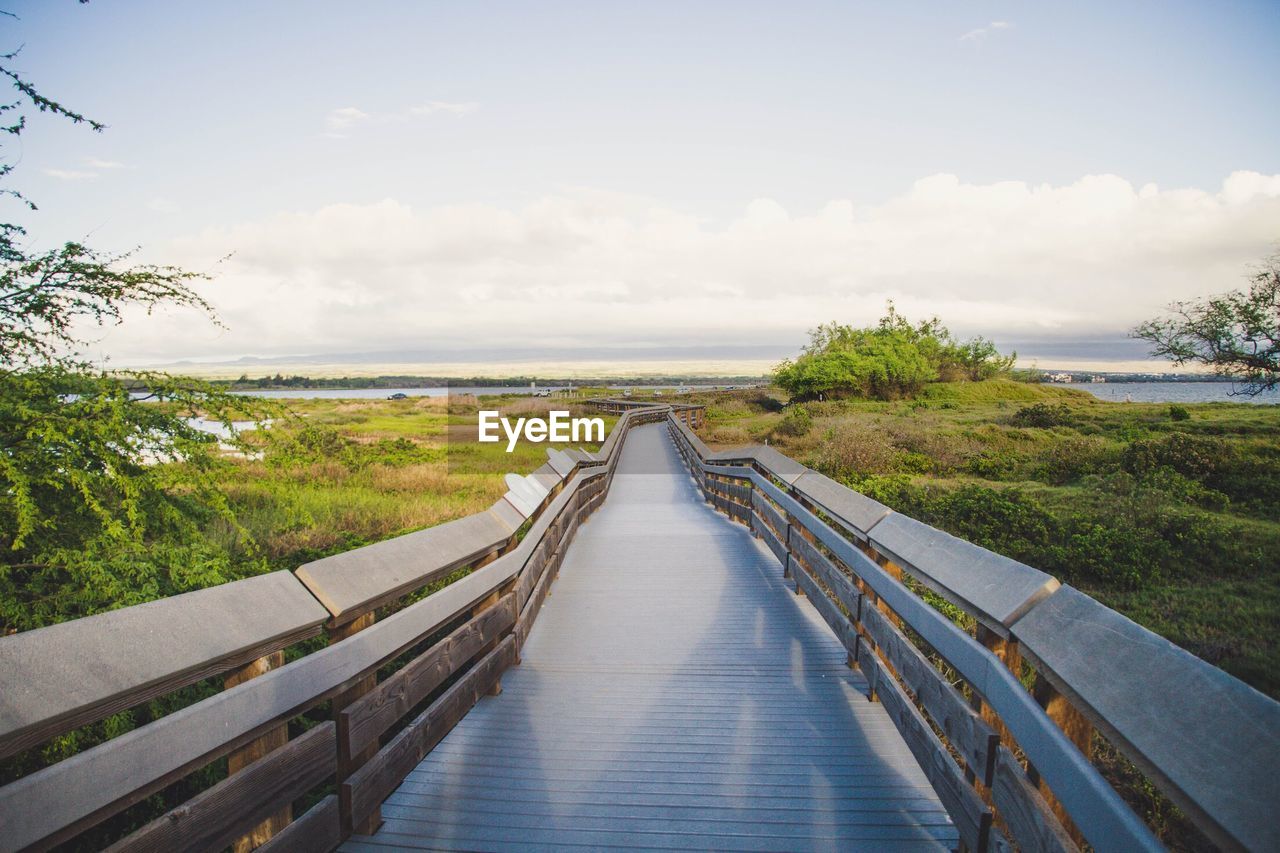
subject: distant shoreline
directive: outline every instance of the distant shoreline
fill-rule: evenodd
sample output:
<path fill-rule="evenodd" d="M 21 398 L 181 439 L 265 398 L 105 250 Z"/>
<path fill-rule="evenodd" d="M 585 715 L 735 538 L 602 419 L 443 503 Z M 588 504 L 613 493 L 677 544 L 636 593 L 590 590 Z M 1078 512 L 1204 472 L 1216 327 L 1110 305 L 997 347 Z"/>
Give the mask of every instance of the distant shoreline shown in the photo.
<path fill-rule="evenodd" d="M 716 386 L 769 383 L 771 378 L 765 375 L 715 376 L 680 375 L 635 377 L 613 376 L 581 378 L 548 377 L 520 375 L 501 378 L 487 377 L 458 378 L 454 377 L 403 375 L 317 377 L 274 374 L 270 376 L 207 380 L 216 386 L 233 391 L 262 390 L 281 391 L 293 389 L 361 390 L 380 389 L 471 387 L 607 387 L 611 386 L 662 387 L 677 385 Z M 1210 374 L 1144 374 L 1043 370 L 1044 374 L 1056 373 L 1072 375 L 1072 382 L 1053 382 L 1045 379 L 1044 383 L 1067 386 L 1091 384 L 1091 377 L 1102 376 L 1107 384 L 1127 384 L 1208 382 L 1229 384 L 1234 380 Z"/>

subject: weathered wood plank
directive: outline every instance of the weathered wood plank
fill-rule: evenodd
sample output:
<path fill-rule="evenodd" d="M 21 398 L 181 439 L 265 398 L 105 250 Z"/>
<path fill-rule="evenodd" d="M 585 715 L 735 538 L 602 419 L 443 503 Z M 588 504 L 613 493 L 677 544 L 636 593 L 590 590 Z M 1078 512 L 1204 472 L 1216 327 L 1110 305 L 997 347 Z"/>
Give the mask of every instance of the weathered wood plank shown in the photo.
<path fill-rule="evenodd" d="M 1280 791 L 1280 704 L 1069 586 L 1064 586 L 1013 625 L 1025 657 L 1218 844 L 1252 849 L 1280 849 L 1280 822 L 1275 815 Z M 1058 785 L 1047 779 L 1056 797 L 1064 799 Z M 1032 757 L 1037 770 L 1047 777 L 1038 760 Z"/>
<path fill-rule="evenodd" d="M 780 540 L 785 540 L 788 523 L 776 506 L 770 501 L 758 490 L 751 490 L 751 504 L 753 508 L 771 528 Z"/>
<path fill-rule="evenodd" d="M 971 786 L 967 783 L 960 769 L 919 712 L 874 653 L 868 653 L 859 660 L 862 669 L 873 681 L 875 695 L 881 702 L 955 823 L 963 841 L 974 851 L 985 851 L 991 824 L 991 813 Z"/>
<path fill-rule="evenodd" d="M 757 533 L 785 569 L 789 555 L 786 548 L 782 543 L 769 525 L 763 521 L 759 515 L 751 514 L 751 521 L 752 530 Z"/>
<path fill-rule="evenodd" d="M 108 848 L 113 853 L 153 851 L 161 853 L 177 850 L 221 850 L 283 805 L 292 801 L 334 774 L 336 767 L 336 732 L 333 722 L 326 722 L 311 729 L 299 737 L 170 811 Z"/>
<path fill-rule="evenodd" d="M 25 749 L 53 736 L 126 709 L 199 680 L 229 671 L 318 633 L 328 614 L 288 571 L 281 571 L 0 638 L 0 758 Z"/>
<path fill-rule="evenodd" d="M 342 841 L 339 811 L 339 798 L 335 793 L 324 798 L 272 839 L 258 849 L 259 853 L 330 853 Z"/>
<path fill-rule="evenodd" d="M 890 510 L 881 503 L 852 490 L 817 472 L 808 471 L 794 480 L 792 487 L 808 501 L 861 540 L 865 541 L 868 531 L 889 514 Z"/>
<path fill-rule="evenodd" d="M 340 798 L 349 809 L 356 823 L 379 806 L 382 802 L 476 703 L 487 692 L 503 671 L 514 662 L 516 651 L 514 637 L 509 636 L 479 662 L 379 751 L 376 757 L 347 779 L 340 787 Z"/>
<path fill-rule="evenodd" d="M 507 520 L 492 512 L 486 511 L 412 533 L 307 563 L 297 570 L 296 575 L 327 608 L 336 622 L 345 622 L 377 608 L 475 561 L 502 546 L 515 530 Z"/>
<path fill-rule="evenodd" d="M 1029 781 L 1024 770 L 1005 746 L 997 748 L 996 767 L 991 792 L 993 803 L 1021 849 L 1054 853 L 1079 850 L 1035 786 Z"/>
<path fill-rule="evenodd" d="M 518 619 L 514 630 L 518 652 L 523 649 L 533 625 L 549 591 L 552 580 L 552 572 L 548 571 L 543 573 Z"/>
<path fill-rule="evenodd" d="M 929 588 L 976 618 L 989 628 L 1002 636 L 1008 636 L 1008 626 L 1059 587 L 1059 581 L 1047 574 L 900 514 L 893 514 L 881 521 L 869 536 L 872 547 L 892 560 Z"/>
<path fill-rule="evenodd" d="M 378 742 L 379 737 L 487 645 L 500 637 L 515 624 L 515 595 L 507 594 L 494 606 L 484 611 L 460 627 L 338 713 L 339 740 L 344 753 L 353 755 Z"/>
<path fill-rule="evenodd" d="M 859 659 L 859 638 L 855 626 L 839 609 L 834 602 L 820 588 L 802 566 L 792 562 L 792 576 L 799 589 L 809 598 L 811 603 L 829 626 L 853 659 Z"/>
<path fill-rule="evenodd" d="M 941 674 L 919 650 L 903 636 L 887 617 L 876 608 L 868 607 L 862 611 L 862 625 L 902 681 L 921 703 L 930 717 L 968 764 L 970 769 L 987 785 L 991 785 L 998 737 L 994 730 L 974 711 L 956 689 L 944 680 Z"/>
<path fill-rule="evenodd" d="M 848 576 L 838 568 L 810 542 L 800 535 L 792 535 L 791 546 L 796 557 L 809 569 L 811 574 L 825 584 L 856 621 L 861 615 L 862 593 Z"/>
<path fill-rule="evenodd" d="M 756 445 L 749 448 L 747 452 L 747 458 L 779 480 L 788 484 L 792 484 L 801 476 L 807 473 L 809 469 L 779 452 L 772 447 Z"/>
<path fill-rule="evenodd" d="M 267 731 L 249 743 L 229 754 L 226 759 L 228 775 L 234 775 L 273 751 L 285 746 L 289 739 L 287 723 Z M 292 820 L 291 804 L 286 803 L 277 811 L 255 826 L 245 835 L 236 839 L 232 845 L 232 853 L 247 853 L 275 834 Z M 284 665 L 285 657 L 283 650 L 256 660 L 237 670 L 227 674 L 222 687 L 228 689 Z"/>

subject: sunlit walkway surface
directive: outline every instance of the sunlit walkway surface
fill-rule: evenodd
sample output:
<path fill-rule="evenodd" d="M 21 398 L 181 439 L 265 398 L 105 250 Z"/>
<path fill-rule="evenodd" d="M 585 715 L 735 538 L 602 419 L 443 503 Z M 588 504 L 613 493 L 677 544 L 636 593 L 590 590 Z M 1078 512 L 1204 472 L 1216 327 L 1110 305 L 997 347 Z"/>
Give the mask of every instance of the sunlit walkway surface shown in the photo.
<path fill-rule="evenodd" d="M 846 666 L 846 653 L 805 599 L 793 596 L 775 559 L 747 531 L 706 506 L 683 468 L 663 424 L 632 430 L 607 500 L 576 537 L 518 666 L 504 675 L 502 695 L 482 700 L 382 806 L 383 825 L 374 836 L 350 838 L 343 850 L 628 847 L 715 849 L 887 849 L 955 847 L 957 836 L 942 806 L 882 707 L 865 699 L 865 681 Z"/>

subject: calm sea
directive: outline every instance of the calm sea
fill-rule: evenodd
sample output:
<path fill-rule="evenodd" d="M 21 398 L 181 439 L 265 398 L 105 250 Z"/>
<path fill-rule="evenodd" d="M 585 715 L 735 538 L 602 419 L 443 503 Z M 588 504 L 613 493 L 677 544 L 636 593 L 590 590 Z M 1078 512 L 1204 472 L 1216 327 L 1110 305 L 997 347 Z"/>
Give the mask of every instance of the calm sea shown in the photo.
<path fill-rule="evenodd" d="M 282 389 L 237 391 L 233 393 L 275 399 L 385 399 L 391 395 L 401 393 L 409 397 L 443 397 L 450 394 L 479 396 L 484 395 L 518 394 L 529 395 L 535 390 L 525 386 L 485 386 L 481 387 L 454 387 L 351 389 Z M 614 389 L 635 388 L 644 391 L 660 390 L 667 392 L 676 390 L 676 386 L 635 386 L 611 385 Z M 726 387 L 714 385 L 690 385 L 680 387 L 696 390 L 706 390 Z M 538 390 L 564 391 L 568 386 L 538 386 Z"/>
<path fill-rule="evenodd" d="M 1227 382 L 1172 382 L 1108 383 L 1079 383 L 1065 386 L 1084 390 L 1104 400 L 1115 402 L 1160 403 L 1195 403 L 1224 402 L 1254 404 L 1280 404 L 1280 393 L 1273 391 L 1251 397 L 1241 394 L 1231 395 L 1239 387 Z"/>
<path fill-rule="evenodd" d="M 1280 404 L 1280 393 L 1271 392 L 1252 397 L 1231 393 L 1237 387 L 1228 382 L 1171 382 L 1109 383 L 1078 383 L 1067 386 L 1089 392 L 1101 399 L 1113 402 L 1178 403 L 1228 402 L 1256 404 Z M 532 390 L 524 386 L 485 386 L 487 387 L 342 389 L 281 389 L 241 391 L 236 393 L 273 399 L 385 399 L 396 392 L 411 397 L 442 397 L 448 394 L 467 395 L 530 394 Z M 686 386 L 694 390 L 704 390 L 723 386 L 696 385 Z M 566 390 L 565 386 L 540 386 L 555 391 Z M 657 386 L 665 391 L 674 390 L 674 386 Z"/>

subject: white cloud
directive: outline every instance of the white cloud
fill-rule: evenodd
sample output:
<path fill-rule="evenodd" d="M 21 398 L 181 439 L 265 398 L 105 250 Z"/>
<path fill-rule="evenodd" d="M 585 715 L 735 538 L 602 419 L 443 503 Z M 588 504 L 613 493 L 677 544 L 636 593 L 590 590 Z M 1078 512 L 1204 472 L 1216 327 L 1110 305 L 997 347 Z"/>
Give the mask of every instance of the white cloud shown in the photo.
<path fill-rule="evenodd" d="M 430 101 L 422 105 L 411 107 L 406 111 L 409 116 L 424 116 L 442 112 L 458 115 L 462 115 L 476 111 L 480 106 L 474 102 L 456 102 Z"/>
<path fill-rule="evenodd" d="M 51 168 L 47 168 L 42 171 L 47 175 L 60 180 L 73 181 L 92 179 L 97 177 L 98 173 L 78 170 L 71 170 Z"/>
<path fill-rule="evenodd" d="M 959 41 L 981 41 L 994 32 L 1013 28 L 1013 24 L 1006 21 L 993 21 L 987 25 L 970 31 L 960 36 Z"/>
<path fill-rule="evenodd" d="M 369 114 L 355 107 L 345 107 L 331 110 L 325 118 L 326 135 L 342 137 L 344 132 L 357 125 L 366 122 L 371 118 Z"/>
<path fill-rule="evenodd" d="M 1250 265 L 1273 251 L 1280 234 L 1280 176 L 1236 171 L 1215 191 L 1138 187 L 1115 175 L 1090 175 L 1063 187 L 1010 182 L 971 185 L 948 173 L 925 177 L 883 204 L 866 207 L 838 199 L 813 212 L 789 211 L 772 199 L 756 199 L 731 221 L 716 224 L 646 198 L 585 190 L 547 198 L 519 209 L 473 204 L 418 210 L 392 199 L 366 205 L 338 204 L 207 231 L 169 246 L 158 258 L 205 270 L 214 259 L 234 253 L 207 292 L 232 331 L 217 334 L 192 320 L 130 322 L 111 339 L 121 358 L 163 352 L 170 357 L 488 347 L 526 347 L 639 342 L 679 344 L 799 344 L 807 328 L 826 320 L 871 323 L 891 297 L 910 318 L 937 315 L 957 332 L 1014 340 L 1060 336 L 1120 335 L 1171 301 L 1239 287 Z"/>
<path fill-rule="evenodd" d="M 349 131 L 360 125 L 397 123 L 442 113 L 459 116 L 469 114 L 479 109 L 479 104 L 474 102 L 430 101 L 394 112 L 382 113 L 369 113 L 354 107 L 346 107 L 333 110 L 326 116 L 324 136 L 332 138 L 346 138 Z"/>
<path fill-rule="evenodd" d="M 87 158 L 85 161 L 85 166 L 95 169 L 106 170 L 124 169 L 127 168 L 126 164 L 116 161 L 104 160 L 96 158 Z"/>

